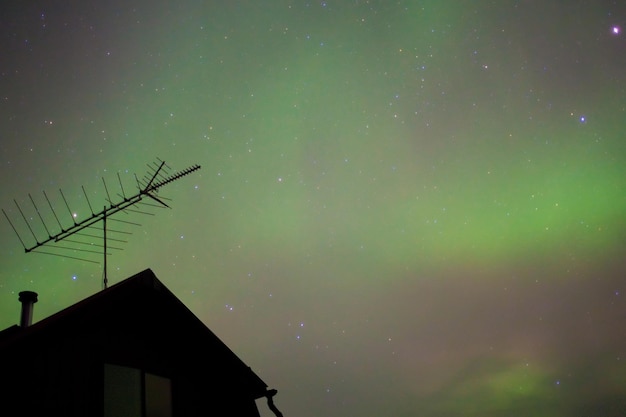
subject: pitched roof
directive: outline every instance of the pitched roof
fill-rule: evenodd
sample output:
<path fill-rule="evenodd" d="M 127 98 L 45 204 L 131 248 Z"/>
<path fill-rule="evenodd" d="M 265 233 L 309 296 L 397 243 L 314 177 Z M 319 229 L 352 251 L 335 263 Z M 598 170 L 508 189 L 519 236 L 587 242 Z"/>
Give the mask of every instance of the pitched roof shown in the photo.
<path fill-rule="evenodd" d="M 123 281 L 97 293 L 73 305 L 26 328 L 14 326 L 0 332 L 0 351 L 36 343 L 44 346 L 46 338 L 54 338 L 71 337 L 76 334 L 102 331 L 103 328 L 111 333 L 122 334 L 136 341 L 146 337 L 150 342 L 143 341 L 148 355 L 155 342 L 172 345 L 171 355 L 175 356 L 187 366 L 204 366 L 208 363 L 219 363 L 220 367 L 228 369 L 229 374 L 248 392 L 255 398 L 260 398 L 266 395 L 267 385 L 240 359 L 170 291 L 160 282 L 151 270 L 147 269 Z M 114 341 L 107 344 L 107 348 L 112 350 L 111 354 L 115 355 L 116 346 Z M 119 354 L 127 354 L 123 347 L 119 347 Z"/>

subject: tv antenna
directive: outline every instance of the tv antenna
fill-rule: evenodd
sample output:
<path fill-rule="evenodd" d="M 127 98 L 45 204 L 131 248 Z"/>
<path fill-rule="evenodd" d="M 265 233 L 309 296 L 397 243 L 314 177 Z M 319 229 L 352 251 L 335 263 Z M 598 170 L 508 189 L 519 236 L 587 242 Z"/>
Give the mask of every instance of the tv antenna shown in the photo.
<path fill-rule="evenodd" d="M 15 205 L 23 221 L 22 227 L 18 229 L 3 208 L 3 213 L 19 239 L 26 253 L 38 253 L 98 263 L 88 256 L 95 254 L 103 254 L 103 286 L 106 290 L 108 284 L 107 269 L 107 256 L 111 255 L 111 250 L 122 250 L 122 248 L 110 245 L 109 241 L 115 244 L 126 243 L 123 237 L 133 233 L 109 228 L 109 221 L 136 226 L 141 224 L 111 217 L 119 212 L 155 215 L 147 209 L 154 208 L 170 208 L 165 202 L 166 198 L 157 195 L 162 187 L 200 169 L 200 165 L 193 165 L 181 171 L 172 172 L 165 162 L 158 159 L 148 165 L 148 172 L 140 179 L 135 174 L 136 193 L 127 197 L 120 175 L 118 171 L 119 194 L 116 203 L 110 196 L 106 181 L 102 177 L 106 203 L 101 211 L 94 211 L 84 186 L 82 190 L 91 215 L 78 222 L 76 213 L 72 211 L 61 189 L 59 191 L 61 199 L 56 199 L 56 206 L 44 190 L 43 194 L 49 210 L 42 212 L 31 195 L 28 195 L 32 208 L 27 214 L 14 199 Z M 64 206 L 69 214 L 69 221 L 58 214 L 58 205 Z M 89 233 L 99 222 L 102 222 L 101 235 Z M 44 229 L 34 225 L 33 220 L 35 213 Z M 95 244 L 93 238 L 102 240 L 102 244 Z M 114 234 L 115 238 L 109 236 L 109 233 Z M 53 216 L 54 222 L 50 221 Z"/>

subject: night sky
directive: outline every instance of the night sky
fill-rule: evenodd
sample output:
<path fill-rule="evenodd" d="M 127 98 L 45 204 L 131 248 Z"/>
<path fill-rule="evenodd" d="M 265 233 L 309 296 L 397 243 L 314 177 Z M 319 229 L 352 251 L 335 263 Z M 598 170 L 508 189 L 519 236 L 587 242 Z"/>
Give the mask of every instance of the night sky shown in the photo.
<path fill-rule="evenodd" d="M 13 201 L 18 201 L 39 240 L 48 236 L 29 198 L 30 193 L 52 235 L 60 230 L 42 192 L 46 192 L 64 228 L 92 215 L 83 188 L 96 212 L 107 206 L 103 177 L 113 201 L 120 201 L 120 180 L 127 195 L 158 157 L 167 162 L 171 175 L 197 163 L 203 168 L 164 187 L 160 192 L 172 209 L 145 208 L 154 215 L 118 213 L 116 218 L 141 224 L 118 223 L 109 227 L 129 233 L 108 258 L 109 285 L 148 268 L 278 394 L 274 401 L 285 416 L 538 416 L 625 416 L 626 412 L 626 5 L 622 0 L 368 1 L 29 1 L 6 0 L 0 6 L 0 204 L 28 246 L 35 243 Z M 37 291 L 36 322 L 102 289 L 102 255 L 67 251 L 68 256 L 88 257 L 99 264 L 43 254 L 27 253 L 3 214 L 0 218 L 0 329 L 19 322 L 18 291 Z M 273 415 L 262 399 L 258 404 L 263 417 Z M 92 242 L 102 244 L 95 227 Z"/>

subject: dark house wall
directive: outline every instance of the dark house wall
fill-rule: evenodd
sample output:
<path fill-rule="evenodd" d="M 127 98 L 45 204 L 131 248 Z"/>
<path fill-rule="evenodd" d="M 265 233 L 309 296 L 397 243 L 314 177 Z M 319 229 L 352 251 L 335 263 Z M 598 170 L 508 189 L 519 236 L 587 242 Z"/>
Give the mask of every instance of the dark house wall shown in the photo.
<path fill-rule="evenodd" d="M 107 335 L 125 346 L 126 354 L 117 349 L 110 354 L 101 348 L 108 345 L 100 341 L 100 334 L 53 340 L 33 340 L 34 345 L 6 352 L 2 359 L 2 401 L 3 409 L 21 410 L 19 414 L 25 416 L 102 416 L 104 407 L 104 367 L 106 363 L 117 364 L 139 369 L 170 378 L 172 383 L 173 416 L 202 416 L 219 415 L 228 410 L 228 415 L 259 417 L 254 399 L 242 395 L 236 380 L 229 380 L 228 369 L 219 363 L 196 363 L 194 367 L 189 367 L 188 361 L 177 361 L 176 356 L 168 357 L 171 351 L 155 349 L 138 361 L 136 359 L 146 352 L 144 345 L 135 343 L 123 337 L 118 338 L 111 333 Z"/>
<path fill-rule="evenodd" d="M 81 348 L 89 348 L 82 339 L 65 339 L 33 338 L 28 345 L 20 345 L 2 352 L 1 364 L 2 374 L 2 405 L 5 410 L 21 410 L 19 416 L 58 416 L 99 415 L 98 406 L 102 385 L 100 381 L 101 371 L 96 351 Z"/>

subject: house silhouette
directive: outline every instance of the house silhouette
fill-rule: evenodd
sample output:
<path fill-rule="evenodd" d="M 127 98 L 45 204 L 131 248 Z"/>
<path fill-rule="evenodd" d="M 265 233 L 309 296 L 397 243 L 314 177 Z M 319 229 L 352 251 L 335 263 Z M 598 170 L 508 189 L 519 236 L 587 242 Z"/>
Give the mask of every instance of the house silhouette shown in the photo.
<path fill-rule="evenodd" d="M 179 300 L 157 278 L 149 268 L 31 326 L 32 303 L 36 302 L 36 293 L 20 292 L 22 304 L 22 323 L 0 332 L 0 370 L 2 377 L 1 402 L 4 410 L 20 410 L 15 413 L 24 416 L 176 417 L 185 416 L 231 415 L 245 417 L 260 416 L 255 400 L 266 397 L 271 410 L 280 417 L 272 399 L 277 390 L 272 390 Z"/>

